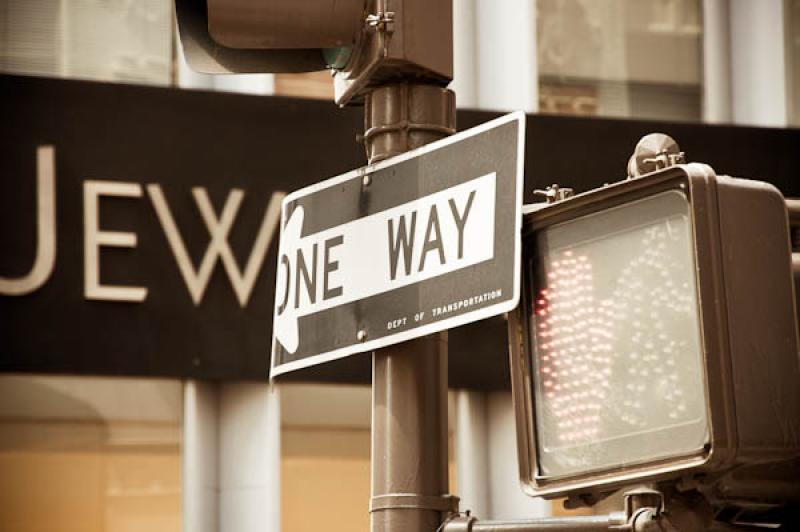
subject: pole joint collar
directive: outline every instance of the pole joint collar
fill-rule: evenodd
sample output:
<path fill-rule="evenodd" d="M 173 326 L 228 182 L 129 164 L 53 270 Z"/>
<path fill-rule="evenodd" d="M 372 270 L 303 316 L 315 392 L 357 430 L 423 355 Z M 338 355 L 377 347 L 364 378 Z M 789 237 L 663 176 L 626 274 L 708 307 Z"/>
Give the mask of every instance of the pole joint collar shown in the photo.
<path fill-rule="evenodd" d="M 390 493 L 371 497 L 369 513 L 387 510 L 402 509 L 427 510 L 440 512 L 457 513 L 459 504 L 459 497 L 447 494 L 439 496 L 424 495 L 409 493 Z"/>

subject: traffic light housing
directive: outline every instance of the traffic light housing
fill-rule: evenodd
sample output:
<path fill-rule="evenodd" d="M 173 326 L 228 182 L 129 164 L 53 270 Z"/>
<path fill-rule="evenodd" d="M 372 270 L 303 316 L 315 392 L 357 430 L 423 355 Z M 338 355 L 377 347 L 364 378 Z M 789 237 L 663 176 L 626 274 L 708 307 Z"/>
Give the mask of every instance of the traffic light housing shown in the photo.
<path fill-rule="evenodd" d="M 305 72 L 325 69 L 325 62 L 321 50 L 317 47 L 253 47 L 231 46 L 231 44 L 245 44 L 253 29 L 248 26 L 241 42 L 229 34 L 234 31 L 229 18 L 219 16 L 226 11 L 214 0 L 210 0 L 210 4 L 205 0 L 175 0 L 176 14 L 180 38 L 186 61 L 193 70 L 211 74 L 256 73 L 267 72 L 281 73 L 286 72 Z M 239 2 L 231 2 L 232 19 L 238 11 Z M 223 41 L 218 41 L 209 30 L 213 27 Z M 223 20 L 211 17 L 212 12 Z"/>
<path fill-rule="evenodd" d="M 309 72 L 331 68 L 334 78 L 335 100 L 338 105 L 361 102 L 365 94 L 374 86 L 402 79 L 417 82 L 445 86 L 452 80 L 452 0 L 266 0 L 259 2 L 244 0 L 176 0 L 176 13 L 181 41 L 187 61 L 194 70 L 207 73 Z"/>
<path fill-rule="evenodd" d="M 520 474 L 525 491 L 532 496 L 595 499 L 626 484 L 671 481 L 684 488 L 700 488 L 713 500 L 800 501 L 800 359 L 786 206 L 780 191 L 762 182 L 718 176 L 705 164 L 674 166 L 529 210 L 523 221 L 523 288 L 519 307 L 508 316 L 513 396 L 516 410 Z"/>

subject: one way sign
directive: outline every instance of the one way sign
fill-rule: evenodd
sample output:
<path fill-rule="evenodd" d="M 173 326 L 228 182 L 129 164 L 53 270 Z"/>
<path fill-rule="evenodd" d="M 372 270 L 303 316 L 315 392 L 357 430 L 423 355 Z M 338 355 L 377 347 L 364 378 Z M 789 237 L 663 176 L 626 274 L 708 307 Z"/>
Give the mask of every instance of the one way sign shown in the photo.
<path fill-rule="evenodd" d="M 516 306 L 519 296 L 521 197 L 523 175 L 525 114 L 515 113 L 402 155 L 296 191 L 285 198 L 283 205 L 273 328 L 272 376 L 315 364 L 382 347 L 507 312 Z"/>

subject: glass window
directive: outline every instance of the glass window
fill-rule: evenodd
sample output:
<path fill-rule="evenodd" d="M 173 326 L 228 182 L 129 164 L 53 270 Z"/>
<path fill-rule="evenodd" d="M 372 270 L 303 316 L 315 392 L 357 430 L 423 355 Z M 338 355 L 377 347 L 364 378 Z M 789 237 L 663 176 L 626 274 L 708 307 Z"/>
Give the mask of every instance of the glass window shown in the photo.
<path fill-rule="evenodd" d="M 182 395 L 180 382 L 169 380 L 23 376 L 0 375 L 0 530 L 7 532 L 57 531 L 64 532 L 124 532 L 138 530 L 157 532 L 179 532 L 181 528 L 181 441 Z"/>
<path fill-rule="evenodd" d="M 101 0 L 7 0 L 0 3 L 0 71 L 8 73 L 167 85 L 172 82 L 172 0 L 105 1 Z"/>
<path fill-rule="evenodd" d="M 702 33 L 701 0 L 537 0 L 537 56 L 539 72 L 540 112 L 551 113 L 700 121 L 702 111 Z"/>

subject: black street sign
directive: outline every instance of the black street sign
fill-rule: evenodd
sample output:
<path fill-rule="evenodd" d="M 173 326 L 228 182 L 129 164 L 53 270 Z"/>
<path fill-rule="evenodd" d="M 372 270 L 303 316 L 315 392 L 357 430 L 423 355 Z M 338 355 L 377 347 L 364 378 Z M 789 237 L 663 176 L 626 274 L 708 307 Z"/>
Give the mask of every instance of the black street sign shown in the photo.
<path fill-rule="evenodd" d="M 0 123 L 0 372 L 15 372 L 147 376 L 223 380 L 265 380 L 269 377 L 274 294 L 282 193 L 304 187 L 363 164 L 364 148 L 352 140 L 363 128 L 363 108 L 337 108 L 328 101 L 255 96 L 107 83 L 1 75 L 0 96 L 6 103 Z M 535 201 L 532 192 L 555 182 L 582 192 L 625 177 L 625 164 L 636 141 L 649 132 L 662 131 L 677 139 L 690 160 L 707 162 L 720 173 L 754 177 L 775 184 L 787 197 L 799 197 L 800 130 L 530 114 L 526 121 L 524 202 Z M 506 322 L 500 316 L 458 327 L 450 332 L 449 384 L 455 388 L 495 390 L 509 387 Z M 370 357 L 348 357 L 281 376 L 288 381 L 370 383 Z M 463 131 L 498 117 L 494 112 L 459 109 L 456 123 Z M 439 256 L 431 251 L 424 266 Z M 341 248 L 330 249 L 332 261 Z"/>
<path fill-rule="evenodd" d="M 276 279 L 272 375 L 379 348 L 501 314 L 515 308 L 519 295 L 519 262 L 525 114 L 514 113 L 384 162 L 339 176 L 294 192 L 284 199 Z"/>

